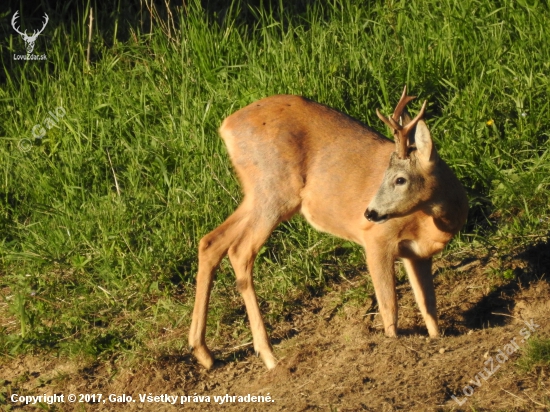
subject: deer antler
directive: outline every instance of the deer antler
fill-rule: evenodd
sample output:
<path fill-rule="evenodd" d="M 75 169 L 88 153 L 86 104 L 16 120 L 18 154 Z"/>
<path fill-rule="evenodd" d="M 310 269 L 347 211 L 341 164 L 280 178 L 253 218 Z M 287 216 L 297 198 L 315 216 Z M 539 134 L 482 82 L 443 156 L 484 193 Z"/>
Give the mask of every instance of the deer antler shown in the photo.
<path fill-rule="evenodd" d="M 45 12 L 44 16 L 45 22 L 44 20 L 43 27 L 39 30 L 34 30 L 32 36 L 28 36 L 25 29 L 24 33 L 20 31 L 18 27 L 16 27 L 16 21 L 19 16 L 18 15 L 19 11 L 16 11 L 16 12 L 12 18 L 12 26 L 16 32 L 22 36 L 26 42 L 37 40 L 36 39 L 40 33 L 41 34 L 45 28 L 49 20 L 49 18 L 47 14 Z"/>
<path fill-rule="evenodd" d="M 11 23 L 12 23 L 12 26 L 16 32 L 22 36 L 27 36 L 26 32 L 24 33 L 20 32 L 18 27 L 16 27 L 16 22 L 18 15 L 19 11 L 15 11 L 17 12 L 13 15 Z"/>
<path fill-rule="evenodd" d="M 38 32 L 34 31 L 33 32 L 33 36 L 30 37 L 35 38 L 41 33 L 42 33 L 46 26 L 49 20 L 49 18 L 47 14 L 45 12 L 44 16 L 45 20 L 43 24 L 43 26 Z"/>
<path fill-rule="evenodd" d="M 406 95 L 407 87 L 405 84 L 402 94 L 398 103 L 393 113 L 392 118 L 397 122 L 401 124 L 402 124 L 404 123 L 399 121 L 402 116 L 408 103 L 416 98 L 416 96 L 408 96 Z"/>
<path fill-rule="evenodd" d="M 419 120 L 422 119 L 425 112 L 427 101 L 424 101 L 422 108 L 415 118 L 404 125 L 399 124 L 399 120 L 403 114 L 404 111 L 407 104 L 417 96 L 407 96 L 406 93 L 406 85 L 392 116 L 387 118 L 380 113 L 378 109 L 375 110 L 379 118 L 388 126 L 393 129 L 393 133 L 396 145 L 396 151 L 399 158 L 404 159 L 407 157 L 408 136 L 414 128 Z"/>

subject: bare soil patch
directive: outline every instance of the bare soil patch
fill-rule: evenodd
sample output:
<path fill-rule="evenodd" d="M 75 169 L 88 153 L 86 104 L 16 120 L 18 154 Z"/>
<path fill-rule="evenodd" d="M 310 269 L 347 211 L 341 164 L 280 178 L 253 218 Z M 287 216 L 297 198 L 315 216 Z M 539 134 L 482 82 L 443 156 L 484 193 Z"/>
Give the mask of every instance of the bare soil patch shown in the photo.
<path fill-rule="evenodd" d="M 228 341 L 225 347 L 213 348 L 218 361 L 212 371 L 204 371 L 189 354 L 162 356 L 152 361 L 134 361 L 130 367 L 111 362 L 82 365 L 70 360 L 41 355 L 4 358 L 0 374 L 0 391 L 8 400 L 2 408 L 22 408 L 8 401 L 12 393 L 27 395 L 83 393 L 122 394 L 131 395 L 136 402 L 113 404 L 67 403 L 49 408 L 53 410 L 177 410 L 183 406 L 164 403 L 140 403 L 139 394 L 191 396 L 210 396 L 210 402 L 191 402 L 184 405 L 187 410 L 235 410 L 312 411 L 317 410 L 364 411 L 521 411 L 548 410 L 550 406 L 550 385 L 547 367 L 537 367 L 529 373 L 521 372 L 516 363 L 525 345 L 525 330 L 530 323 L 532 336 L 550 338 L 550 287 L 547 276 L 550 265 L 550 245 L 541 244 L 506 257 L 487 252 L 486 256 L 472 256 L 438 261 L 435 274 L 442 338 L 428 338 L 408 283 L 404 282 L 398 287 L 400 310 L 399 319 L 401 336 L 397 339 L 385 338 L 375 302 L 367 302 L 361 307 L 351 304 L 335 305 L 339 295 L 352 286 L 348 281 L 337 284 L 332 292 L 304 303 L 300 312 L 281 324 L 274 325 L 273 338 L 275 354 L 281 362 L 273 371 L 267 371 L 250 346 Z M 271 396 L 272 403 L 216 403 L 212 396 Z M 504 359 L 503 355 L 513 339 L 519 348 Z M 463 388 L 470 386 L 472 395 L 465 396 Z M 496 371 L 490 377 L 485 368 Z"/>

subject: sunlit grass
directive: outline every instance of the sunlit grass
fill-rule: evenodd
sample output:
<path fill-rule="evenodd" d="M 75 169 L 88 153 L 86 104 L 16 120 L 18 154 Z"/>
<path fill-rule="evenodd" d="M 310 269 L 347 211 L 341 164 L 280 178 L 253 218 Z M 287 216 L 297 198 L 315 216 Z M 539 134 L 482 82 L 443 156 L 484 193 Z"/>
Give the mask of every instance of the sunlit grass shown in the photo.
<path fill-rule="evenodd" d="M 548 7 L 536 2 L 506 1 L 410 1 L 386 2 L 333 1 L 260 8 L 236 1 L 230 6 L 200 8 L 198 1 L 173 10 L 175 32 L 158 23 L 142 31 L 136 17 L 104 15 L 94 33 L 91 65 L 86 63 L 86 9 L 71 22 L 58 21 L 52 11 L 47 40 L 37 46 L 48 53 L 48 63 L 12 61 L 10 55 L 22 49 L 22 41 L 6 28 L 13 40 L 0 45 L 5 80 L 0 89 L 0 256 L 4 268 L 0 280 L 1 317 L 17 320 L 0 324 L 0 348 L 9 353 L 37 348 L 98 355 L 138 351 L 151 346 L 182 350 L 191 309 L 198 239 L 222 222 L 235 208 L 242 196 L 217 130 L 224 117 L 258 98 L 277 93 L 300 94 L 345 112 L 386 133 L 375 113 L 376 107 L 390 113 L 405 83 L 419 98 L 413 108 L 428 98 L 428 122 L 440 153 L 468 188 L 472 209 L 467 227 L 449 247 L 452 251 L 478 241 L 497 243 L 548 232 L 548 163 L 550 31 Z M 364 270 L 360 248 L 319 233 L 298 218 L 278 228 L 258 257 L 255 282 L 268 320 L 275 322 L 313 290 L 321 291 L 342 273 Z M 209 332 L 215 340 L 218 323 L 244 317 L 229 265 L 223 263 L 214 288 Z M 42 139 L 33 139 L 32 130 L 60 106 L 67 112 Z M 29 138 L 30 151 L 21 150 L 20 140 Z"/>

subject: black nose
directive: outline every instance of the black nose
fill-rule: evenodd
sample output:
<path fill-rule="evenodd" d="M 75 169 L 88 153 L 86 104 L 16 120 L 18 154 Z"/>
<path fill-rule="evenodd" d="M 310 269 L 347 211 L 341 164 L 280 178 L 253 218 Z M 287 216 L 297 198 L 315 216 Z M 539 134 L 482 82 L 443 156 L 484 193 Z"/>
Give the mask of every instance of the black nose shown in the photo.
<path fill-rule="evenodd" d="M 378 214 L 375 210 L 371 210 L 367 209 L 364 215 L 367 220 L 376 222 L 378 219 Z"/>
<path fill-rule="evenodd" d="M 365 216 L 367 220 L 377 223 L 383 222 L 389 218 L 388 214 L 383 215 L 379 215 L 379 213 L 375 210 L 371 210 L 367 209 L 364 215 Z"/>

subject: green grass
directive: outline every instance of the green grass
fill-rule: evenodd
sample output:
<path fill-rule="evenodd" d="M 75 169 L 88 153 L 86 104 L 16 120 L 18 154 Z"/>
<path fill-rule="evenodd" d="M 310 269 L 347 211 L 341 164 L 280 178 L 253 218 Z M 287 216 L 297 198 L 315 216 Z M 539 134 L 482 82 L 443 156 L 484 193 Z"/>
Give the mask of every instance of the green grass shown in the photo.
<path fill-rule="evenodd" d="M 528 372 L 540 367 L 548 368 L 550 365 L 550 339 L 538 338 L 532 338 L 528 343 L 524 349 L 520 358 L 517 363 L 521 370 Z"/>
<path fill-rule="evenodd" d="M 54 350 L 66 354 L 113 355 L 183 350 L 191 309 L 198 239 L 221 223 L 237 206 L 242 195 L 217 130 L 224 117 L 259 98 L 278 93 L 300 94 L 345 112 L 386 133 L 374 110 L 391 111 L 405 83 L 420 98 L 413 105 L 415 111 L 428 98 L 428 122 L 440 153 L 468 188 L 472 208 L 468 225 L 449 247 L 451 251 L 478 243 L 506 244 L 529 235 L 547 235 L 549 227 L 549 118 L 550 12 L 546 3 L 535 1 L 339 1 L 251 6 L 237 0 L 229 6 L 215 4 L 202 8 L 197 0 L 155 19 L 150 27 L 148 10 L 98 13 L 94 27 L 91 63 L 86 62 L 88 8 L 81 9 L 69 2 L 65 9 L 48 10 L 50 21 L 34 52 L 48 54 L 47 62 L 13 61 L 12 54 L 23 53 L 24 44 L 7 23 L 16 9 L 8 11 L 2 31 L 10 41 L 0 45 L 2 71 L 0 93 L 0 253 L 2 268 L 0 289 L 0 351 L 9 354 L 32 350 Z M 317 232 L 297 218 L 277 229 L 257 259 L 255 277 L 267 322 L 276 322 L 308 296 L 330 288 L 331 280 L 364 270 L 362 250 L 348 243 Z M 235 337 L 245 341 L 250 334 L 242 322 L 244 313 L 229 264 L 222 263 L 214 289 L 209 320 L 210 341 L 229 330 L 218 325 L 235 321 Z M 67 112 L 41 140 L 32 138 L 32 128 L 60 106 Z"/>

